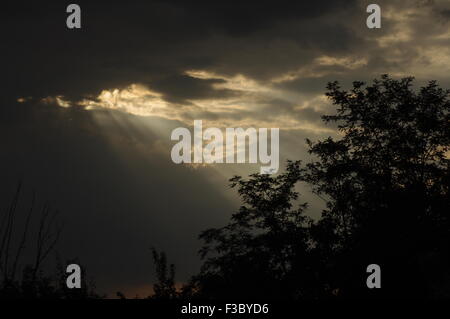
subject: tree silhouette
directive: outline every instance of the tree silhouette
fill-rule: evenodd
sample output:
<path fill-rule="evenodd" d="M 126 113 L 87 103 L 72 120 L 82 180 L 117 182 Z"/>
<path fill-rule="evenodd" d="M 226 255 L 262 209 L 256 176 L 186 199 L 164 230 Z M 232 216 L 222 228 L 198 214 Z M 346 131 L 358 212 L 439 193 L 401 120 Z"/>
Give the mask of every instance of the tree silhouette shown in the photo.
<path fill-rule="evenodd" d="M 26 296 L 36 296 L 40 291 L 42 296 L 47 295 L 49 290 L 47 278 L 42 275 L 42 265 L 49 255 L 54 249 L 61 232 L 61 228 L 57 223 L 57 218 L 58 212 L 51 209 L 48 203 L 44 204 L 38 217 L 35 242 L 37 244 L 30 243 L 31 221 L 34 214 L 36 214 L 36 208 L 35 193 L 33 196 L 31 204 L 21 226 L 21 221 L 19 214 L 19 205 L 22 187 L 22 183 L 19 183 L 13 198 L 9 207 L 2 215 L 0 219 L 0 272 L 2 276 L 0 288 L 0 296 L 10 297 L 14 296 L 21 297 Z M 30 264 L 23 265 L 22 260 L 26 246 L 33 246 L 34 257 Z M 21 283 L 19 282 L 18 273 L 22 271 Z"/>
<path fill-rule="evenodd" d="M 164 300 L 168 300 L 177 298 L 178 296 L 175 286 L 175 268 L 174 264 L 167 265 L 167 258 L 165 252 L 158 252 L 156 249 L 152 248 L 152 254 L 156 272 L 157 282 L 153 286 L 154 294 L 150 297 L 153 299 Z"/>
<path fill-rule="evenodd" d="M 450 91 L 441 89 L 434 80 L 417 91 L 412 88 L 413 77 L 396 80 L 384 75 L 369 85 L 355 81 L 350 91 L 342 90 L 337 82 L 328 83 L 326 95 L 338 109 L 335 115 L 323 116 L 324 122 L 336 122 L 343 138 L 314 142 L 307 140 L 310 152 L 317 160 L 302 166 L 297 162 L 289 162 L 285 173 L 277 177 L 255 174 L 248 181 L 238 177 L 231 178 L 231 186 L 237 186 L 244 203 L 226 227 L 204 231 L 200 237 L 206 242 L 201 254 L 205 261 L 202 271 L 192 281 L 198 296 L 214 298 L 228 296 L 279 298 L 360 297 L 441 297 L 450 295 L 450 252 L 449 193 Z M 292 210 L 298 195 L 294 190 L 295 184 L 300 181 L 309 183 L 317 195 L 326 200 L 327 206 L 318 222 L 312 222 L 304 214 L 305 203 Z M 366 287 L 366 267 L 371 263 L 380 264 L 383 274 L 383 288 L 371 290 Z"/>
<path fill-rule="evenodd" d="M 365 265 L 378 262 L 384 270 L 384 287 L 377 294 L 391 297 L 433 295 L 436 287 L 449 289 L 448 272 L 436 273 L 434 267 L 439 258 L 440 267 L 448 266 L 450 230 L 448 211 L 449 205 L 449 163 L 448 154 L 450 138 L 449 114 L 450 104 L 449 97 L 450 91 L 441 89 L 434 80 L 417 92 L 412 89 L 413 78 L 392 79 L 385 75 L 368 87 L 362 82 L 354 82 L 351 91 L 341 90 L 337 82 L 329 83 L 327 95 L 338 108 L 336 115 L 322 117 L 327 122 L 336 122 L 343 137 L 339 140 L 327 139 L 317 143 L 309 142 L 310 152 L 320 159 L 307 165 L 305 178 L 314 188 L 317 193 L 328 198 L 328 207 L 317 227 L 320 237 L 316 239 L 334 253 L 333 270 L 334 284 L 344 296 L 363 296 L 371 291 L 366 288 L 364 279 Z M 432 278 L 433 273 L 441 278 Z"/>
<path fill-rule="evenodd" d="M 294 190 L 294 186 L 301 176 L 300 162 L 289 162 L 285 173 L 275 177 L 268 175 L 253 174 L 249 180 L 243 180 L 239 175 L 231 179 L 231 187 L 236 187 L 244 203 L 237 213 L 233 214 L 231 222 L 223 228 L 206 230 L 200 236 L 206 244 L 201 251 L 202 258 L 209 257 L 204 264 L 200 275 L 194 278 L 201 297 L 222 298 L 226 297 L 243 298 L 250 296 L 254 297 L 285 298 L 304 292 L 294 289 L 302 281 L 308 281 L 312 270 L 309 263 L 311 259 L 309 248 L 309 233 L 308 226 L 312 221 L 303 214 L 307 204 L 294 204 L 298 199 L 298 193 Z M 291 281 L 294 277 L 298 282 Z"/>
<path fill-rule="evenodd" d="M 55 250 L 56 244 L 60 236 L 62 229 L 58 220 L 58 211 L 51 209 L 48 202 L 44 203 L 38 215 L 35 192 L 33 194 L 31 203 L 25 214 L 21 217 L 20 202 L 22 197 L 22 183 L 19 183 L 9 208 L 0 215 L 0 299 L 87 299 L 102 298 L 95 291 L 95 283 L 86 280 L 86 272 L 84 268 L 81 289 L 69 289 L 66 284 L 67 275 L 64 267 L 58 257 L 56 273 L 51 275 L 47 274 L 44 270 L 43 264 Z M 65 264 L 75 263 L 80 264 L 79 260 L 69 260 Z M 24 252 L 29 252 L 27 260 Z"/>

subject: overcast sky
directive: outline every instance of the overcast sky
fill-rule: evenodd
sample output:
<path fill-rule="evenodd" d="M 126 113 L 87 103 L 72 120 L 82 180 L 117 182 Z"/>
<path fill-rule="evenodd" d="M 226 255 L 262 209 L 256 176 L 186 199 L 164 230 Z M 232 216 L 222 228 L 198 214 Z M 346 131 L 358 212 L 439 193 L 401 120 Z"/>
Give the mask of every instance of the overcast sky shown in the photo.
<path fill-rule="evenodd" d="M 36 1 L 31 4 L 21 1 L 2 6 L 0 16 L 2 47 L 0 55 L 1 71 L 0 123 L 1 209 L 7 208 L 19 179 L 23 181 L 27 194 L 36 189 L 40 201 L 48 200 L 61 211 L 65 229 L 58 248 L 61 255 L 67 258 L 78 256 L 98 285 L 99 290 L 113 295 L 116 290 L 144 295 L 154 278 L 149 247 L 153 246 L 166 252 L 170 261 L 177 265 L 177 281 L 182 282 L 197 271 L 200 263 L 196 253 L 200 246 L 197 236 L 202 229 L 224 225 L 239 203 L 235 192 L 227 187 L 227 180 L 235 174 L 246 175 L 259 171 L 259 166 L 247 164 L 221 164 L 196 167 L 173 164 L 170 158 L 171 132 L 176 127 L 191 127 L 194 120 L 204 120 L 204 127 L 280 127 L 280 159 L 308 159 L 304 141 L 307 137 L 313 140 L 336 135 L 334 128 L 323 124 L 320 115 L 333 112 L 333 106 L 323 97 L 327 81 L 339 80 L 345 88 L 356 80 L 371 80 L 386 72 L 395 77 L 414 75 L 420 85 L 433 78 L 446 88 L 450 88 L 450 1 L 408 1 L 316 0 L 269 4 L 263 1 L 205 1 L 187 5 L 192 1 L 78 1 L 82 14 L 82 29 L 70 31 L 66 26 L 68 1 L 50 2 Z M 382 29 L 368 29 L 366 7 L 373 2 L 379 4 L 382 11 Z M 300 186 L 305 200 L 311 203 L 310 215 L 319 217 L 321 204 L 305 187 Z M 27 206 L 29 196 L 25 193 L 22 206 Z"/>

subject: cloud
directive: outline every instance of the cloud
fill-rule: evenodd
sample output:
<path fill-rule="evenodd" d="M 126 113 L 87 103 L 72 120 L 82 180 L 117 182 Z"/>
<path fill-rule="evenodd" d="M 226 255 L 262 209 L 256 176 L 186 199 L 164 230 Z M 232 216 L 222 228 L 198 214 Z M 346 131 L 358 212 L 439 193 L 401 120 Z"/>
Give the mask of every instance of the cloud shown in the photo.
<path fill-rule="evenodd" d="M 63 96 L 49 97 L 42 99 L 42 103 L 68 107 L 73 106 L 82 107 L 86 110 L 94 112 L 101 109 L 118 111 L 138 116 L 154 116 L 169 120 L 175 120 L 190 126 L 195 119 L 207 120 L 209 126 L 218 127 L 281 127 L 285 129 L 302 129 L 319 130 L 324 129 L 320 119 L 320 109 L 327 100 L 320 97 L 310 100 L 301 100 L 294 96 L 290 97 L 286 92 L 269 83 L 261 84 L 242 75 L 231 77 L 223 76 L 200 70 L 191 70 L 186 72 L 186 76 L 210 83 L 212 92 L 226 90 L 233 93 L 223 95 L 211 93 L 207 95 L 193 95 L 192 99 L 184 100 L 180 103 L 174 103 L 165 99 L 163 94 L 141 84 L 132 84 L 126 88 L 103 90 L 97 97 L 85 98 L 80 101 L 67 101 Z"/>
<path fill-rule="evenodd" d="M 370 30 L 365 27 L 365 3 L 352 1 L 316 1 L 312 3 L 302 2 L 276 7 L 268 3 L 249 4 L 203 3 L 188 5 L 179 1 L 132 2 L 126 6 L 113 3 L 103 7 L 96 3 L 82 3 L 84 29 L 77 33 L 54 27 L 58 12 L 57 8 L 33 7 L 50 21 L 43 24 L 26 10 L 17 20 L 6 19 L 9 24 L 17 24 L 16 35 L 6 34 L 4 39 L 8 45 L 3 63 L 6 73 L 21 79 L 19 85 L 3 78 L 5 90 L 16 99 L 31 96 L 37 99 L 54 99 L 59 106 L 80 105 L 92 109 L 107 108 L 139 115 L 151 115 L 188 122 L 197 119 L 210 120 L 215 125 L 282 125 L 292 129 L 304 127 L 305 121 L 318 118 L 312 110 L 317 109 L 310 102 L 319 100 L 328 81 L 339 80 L 349 84 L 354 80 L 370 80 L 382 73 L 390 73 L 396 76 L 417 75 L 419 80 L 433 78 L 446 80 L 449 69 L 448 52 L 449 41 L 448 20 L 442 19 L 449 8 L 445 1 L 418 1 L 406 7 L 402 1 L 381 1 L 383 25 L 381 30 Z M 35 39 L 38 32 L 48 35 L 38 43 Z M 308 125 L 320 127 L 320 122 L 313 120 Z M 300 106 L 309 102 L 308 111 Z M 24 8 L 19 5 L 12 12 Z"/>

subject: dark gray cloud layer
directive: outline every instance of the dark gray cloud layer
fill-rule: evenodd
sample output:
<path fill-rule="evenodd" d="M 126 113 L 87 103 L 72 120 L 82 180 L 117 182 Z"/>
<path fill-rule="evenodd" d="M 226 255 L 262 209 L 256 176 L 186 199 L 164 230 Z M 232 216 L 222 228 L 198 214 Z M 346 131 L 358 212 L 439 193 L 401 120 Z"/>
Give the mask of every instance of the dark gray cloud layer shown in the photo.
<path fill-rule="evenodd" d="M 296 47 L 305 46 L 312 50 L 320 49 L 343 50 L 353 38 L 345 26 L 333 23 L 323 24 L 318 23 L 323 16 L 332 17 L 345 10 L 353 10 L 351 1 L 321 1 L 292 3 L 276 6 L 264 2 L 250 1 L 243 4 L 214 2 L 199 2 L 193 6 L 181 1 L 138 1 L 123 3 L 118 1 L 110 3 L 86 1 L 81 3 L 83 29 L 74 31 L 65 28 L 65 2 L 51 3 L 39 2 L 39 4 L 19 3 L 4 10 L 2 20 L 2 38 L 4 45 L 2 64 L 3 74 L 2 83 L 10 94 L 21 95 L 43 96 L 64 94 L 75 98 L 87 94 L 95 94 L 106 87 L 121 87 L 133 82 L 152 84 L 171 99 L 189 98 L 193 95 L 204 96 L 207 87 L 211 83 L 180 77 L 185 69 L 204 69 L 217 70 L 227 74 L 244 73 L 253 76 L 270 76 L 306 62 L 304 58 L 313 58 L 317 52 L 306 53 L 301 56 L 289 56 L 289 52 L 275 42 L 291 42 Z M 179 87 L 188 87 L 194 89 L 181 92 Z"/>
<path fill-rule="evenodd" d="M 383 48 L 377 41 L 381 36 L 410 31 L 420 40 L 430 32 L 429 18 L 440 18 L 432 23 L 439 25 L 430 31 L 439 34 L 438 26 L 448 27 L 447 8 L 433 1 L 410 1 L 407 6 L 401 1 L 379 1 L 384 11 L 394 16 L 383 18 L 383 28 L 377 31 L 365 29 L 365 1 L 320 1 L 289 2 L 277 5 L 268 2 L 250 1 L 239 3 L 200 1 L 194 5 L 181 1 L 134 1 L 125 3 L 120 1 L 110 3 L 87 1 L 81 1 L 83 28 L 76 31 L 65 28 L 65 12 L 66 2 L 50 3 L 41 2 L 37 3 L 17 2 L 7 5 L 2 12 L 2 82 L 2 87 L 12 96 L 34 96 L 65 95 L 75 99 L 88 94 L 98 94 L 102 89 L 123 87 L 131 83 L 145 83 L 156 88 L 172 101 L 215 95 L 222 96 L 227 93 L 210 89 L 211 81 L 184 77 L 183 72 L 188 69 L 205 69 L 227 75 L 240 73 L 261 81 L 305 66 L 321 55 L 337 56 L 358 55 L 366 57 L 368 61 L 364 71 L 372 73 L 395 69 L 406 69 L 420 56 L 421 42 L 400 42 Z M 323 89 L 324 83 L 312 80 L 307 82 L 311 89 Z M 395 30 L 395 26 L 409 16 L 414 23 L 406 23 Z M 391 55 L 394 48 L 401 54 L 401 59 L 392 59 Z M 430 11 L 423 22 L 418 13 Z M 345 72 L 341 66 L 335 66 L 334 73 Z"/>

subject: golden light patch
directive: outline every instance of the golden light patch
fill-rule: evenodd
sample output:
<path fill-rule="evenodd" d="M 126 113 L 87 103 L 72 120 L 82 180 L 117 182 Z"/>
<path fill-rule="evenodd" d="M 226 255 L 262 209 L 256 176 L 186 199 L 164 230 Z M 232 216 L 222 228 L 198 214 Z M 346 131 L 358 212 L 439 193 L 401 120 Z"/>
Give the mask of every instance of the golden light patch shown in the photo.
<path fill-rule="evenodd" d="M 41 99 L 41 101 L 42 103 L 51 105 L 53 104 L 57 105 L 61 107 L 67 108 L 71 106 L 71 102 L 64 99 L 64 96 L 60 95 L 52 97 L 53 96 L 51 96 Z"/>
<path fill-rule="evenodd" d="M 102 108 L 107 109 L 117 110 L 136 115 L 143 116 L 155 115 L 162 109 L 167 108 L 167 103 L 162 99 L 162 95 L 151 90 L 144 86 L 136 84 L 133 84 L 124 89 L 103 90 L 95 99 L 86 99 L 80 102 L 80 105 L 84 106 L 87 110 L 100 109 Z"/>

